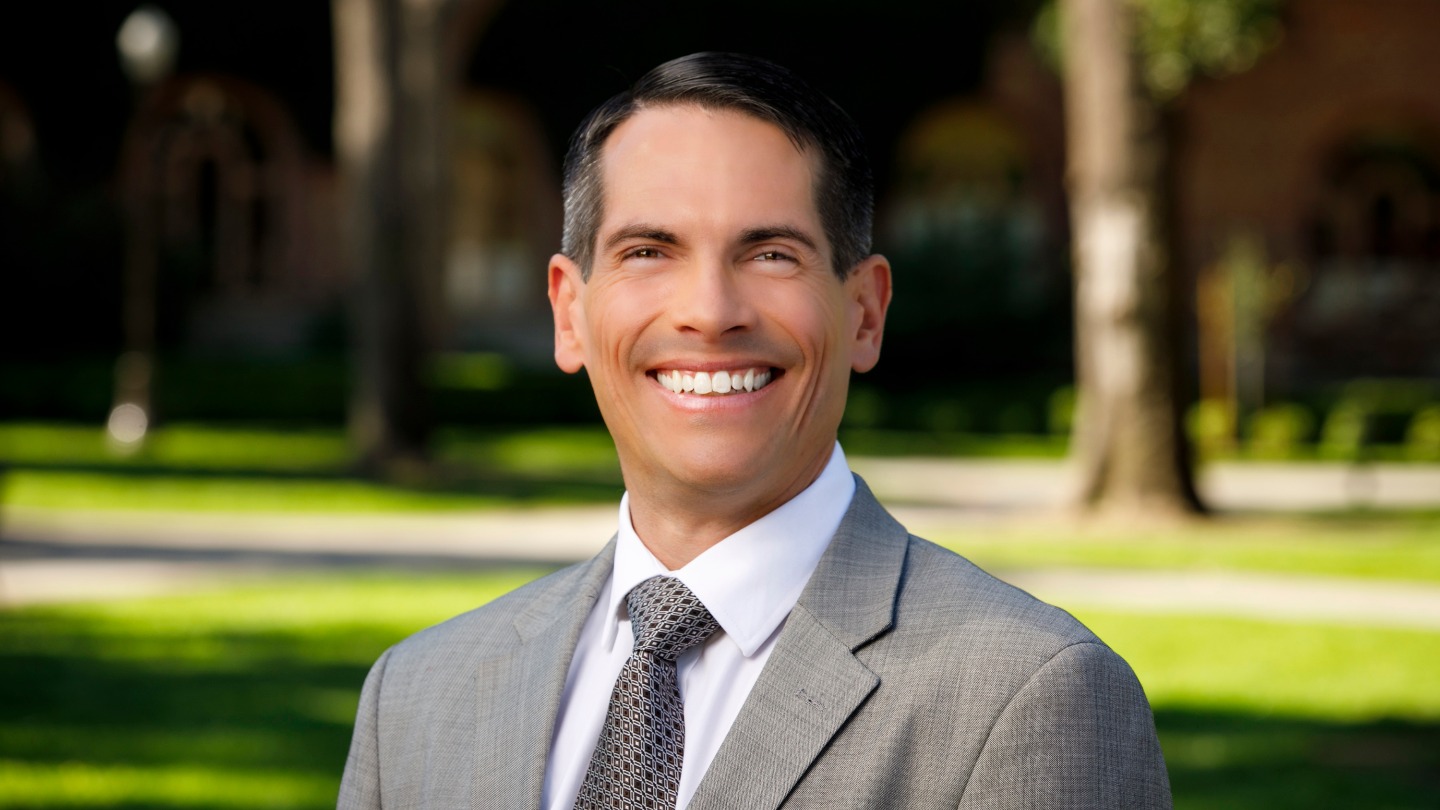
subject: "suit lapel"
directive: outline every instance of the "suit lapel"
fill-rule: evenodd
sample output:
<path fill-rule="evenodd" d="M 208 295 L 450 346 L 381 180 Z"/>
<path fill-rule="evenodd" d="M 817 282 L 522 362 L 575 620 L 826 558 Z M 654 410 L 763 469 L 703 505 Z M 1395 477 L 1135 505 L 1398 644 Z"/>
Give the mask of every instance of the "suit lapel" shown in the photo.
<path fill-rule="evenodd" d="M 846 515 L 780 634 L 766 666 L 692 799 L 689 810 L 779 807 L 826 745 L 879 684 L 879 678 L 854 656 L 854 651 L 891 627 L 908 534 L 876 501 L 862 480 L 856 477 L 856 492 Z"/>
<path fill-rule="evenodd" d="M 481 663 L 477 672 L 477 750 L 484 758 L 476 764 L 475 807 L 539 807 L 554 725 L 578 635 L 613 565 L 614 538 L 599 555 L 577 569 L 574 576 L 558 582 L 550 598 L 532 598 L 530 608 L 514 620 L 519 643 L 511 653 Z"/>

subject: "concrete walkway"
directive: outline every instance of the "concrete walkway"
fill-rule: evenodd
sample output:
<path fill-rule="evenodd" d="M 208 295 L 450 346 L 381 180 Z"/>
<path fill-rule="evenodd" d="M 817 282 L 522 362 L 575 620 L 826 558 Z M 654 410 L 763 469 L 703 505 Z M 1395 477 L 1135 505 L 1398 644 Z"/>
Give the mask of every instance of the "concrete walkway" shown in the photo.
<path fill-rule="evenodd" d="M 213 586 L 218 582 L 290 572 L 344 568 L 476 568 L 498 564 L 571 562 L 592 555 L 612 533 L 616 519 L 614 505 L 432 515 L 281 515 L 124 512 L 70 512 L 12 507 L 0 512 L 0 605 L 110 598 Z M 1053 604 L 1161 612 L 1181 611 L 1285 619 L 1335 621 L 1440 630 L 1440 586 L 1238 573 L 1031 569 L 996 573 Z M 1055 510 L 1062 506 L 1070 476 L 1062 463 L 1027 461 L 906 460 L 853 458 L 852 464 L 903 523 L 922 534 L 951 526 L 1010 520 Z M 1234 465 L 1213 465 L 1201 478 L 1202 491 L 1216 508 L 1235 511 L 1320 510 L 1366 505 L 1381 508 L 1440 508 L 1440 467 L 1379 465 L 1357 472 L 1341 465 Z"/>

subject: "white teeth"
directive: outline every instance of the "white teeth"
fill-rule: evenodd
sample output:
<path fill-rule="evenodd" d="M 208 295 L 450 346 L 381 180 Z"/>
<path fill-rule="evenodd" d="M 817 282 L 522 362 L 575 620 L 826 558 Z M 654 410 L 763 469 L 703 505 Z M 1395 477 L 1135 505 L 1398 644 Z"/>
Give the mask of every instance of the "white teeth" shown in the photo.
<path fill-rule="evenodd" d="M 766 386 L 772 378 L 771 369 L 757 369 L 752 367 L 744 369 L 690 372 L 679 370 L 657 371 L 655 375 L 658 382 L 667 389 L 677 394 L 692 393 L 703 395 L 723 395 L 756 391 Z"/>

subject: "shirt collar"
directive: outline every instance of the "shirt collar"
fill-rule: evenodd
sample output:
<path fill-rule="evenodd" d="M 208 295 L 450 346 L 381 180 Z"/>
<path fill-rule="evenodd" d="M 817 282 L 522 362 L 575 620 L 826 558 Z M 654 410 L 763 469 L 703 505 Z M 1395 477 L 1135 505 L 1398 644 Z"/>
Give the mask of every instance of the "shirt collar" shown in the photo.
<path fill-rule="evenodd" d="M 627 491 L 620 502 L 618 535 L 603 642 L 607 648 L 614 645 L 623 601 L 634 586 L 653 576 L 669 575 L 682 580 L 709 610 L 725 633 L 737 644 L 745 656 L 753 655 L 789 614 L 847 510 L 856 486 L 838 442 L 825 468 L 811 485 L 780 507 L 714 545 L 679 570 L 670 571 L 651 554 L 635 533 L 630 517 Z"/>

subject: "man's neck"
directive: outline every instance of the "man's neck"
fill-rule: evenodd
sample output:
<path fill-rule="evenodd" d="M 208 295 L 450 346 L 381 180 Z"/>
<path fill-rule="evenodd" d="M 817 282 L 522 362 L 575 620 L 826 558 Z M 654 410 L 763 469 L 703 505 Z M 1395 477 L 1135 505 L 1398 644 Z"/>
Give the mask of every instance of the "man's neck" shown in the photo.
<path fill-rule="evenodd" d="M 827 453 L 802 477 L 789 486 L 772 490 L 768 497 L 758 497 L 748 491 L 732 492 L 706 491 L 700 492 L 687 488 L 665 493 L 628 491 L 629 513 L 633 529 L 647 549 L 669 570 L 679 569 L 718 543 L 787 503 L 814 483 L 830 461 L 831 454 Z"/>

